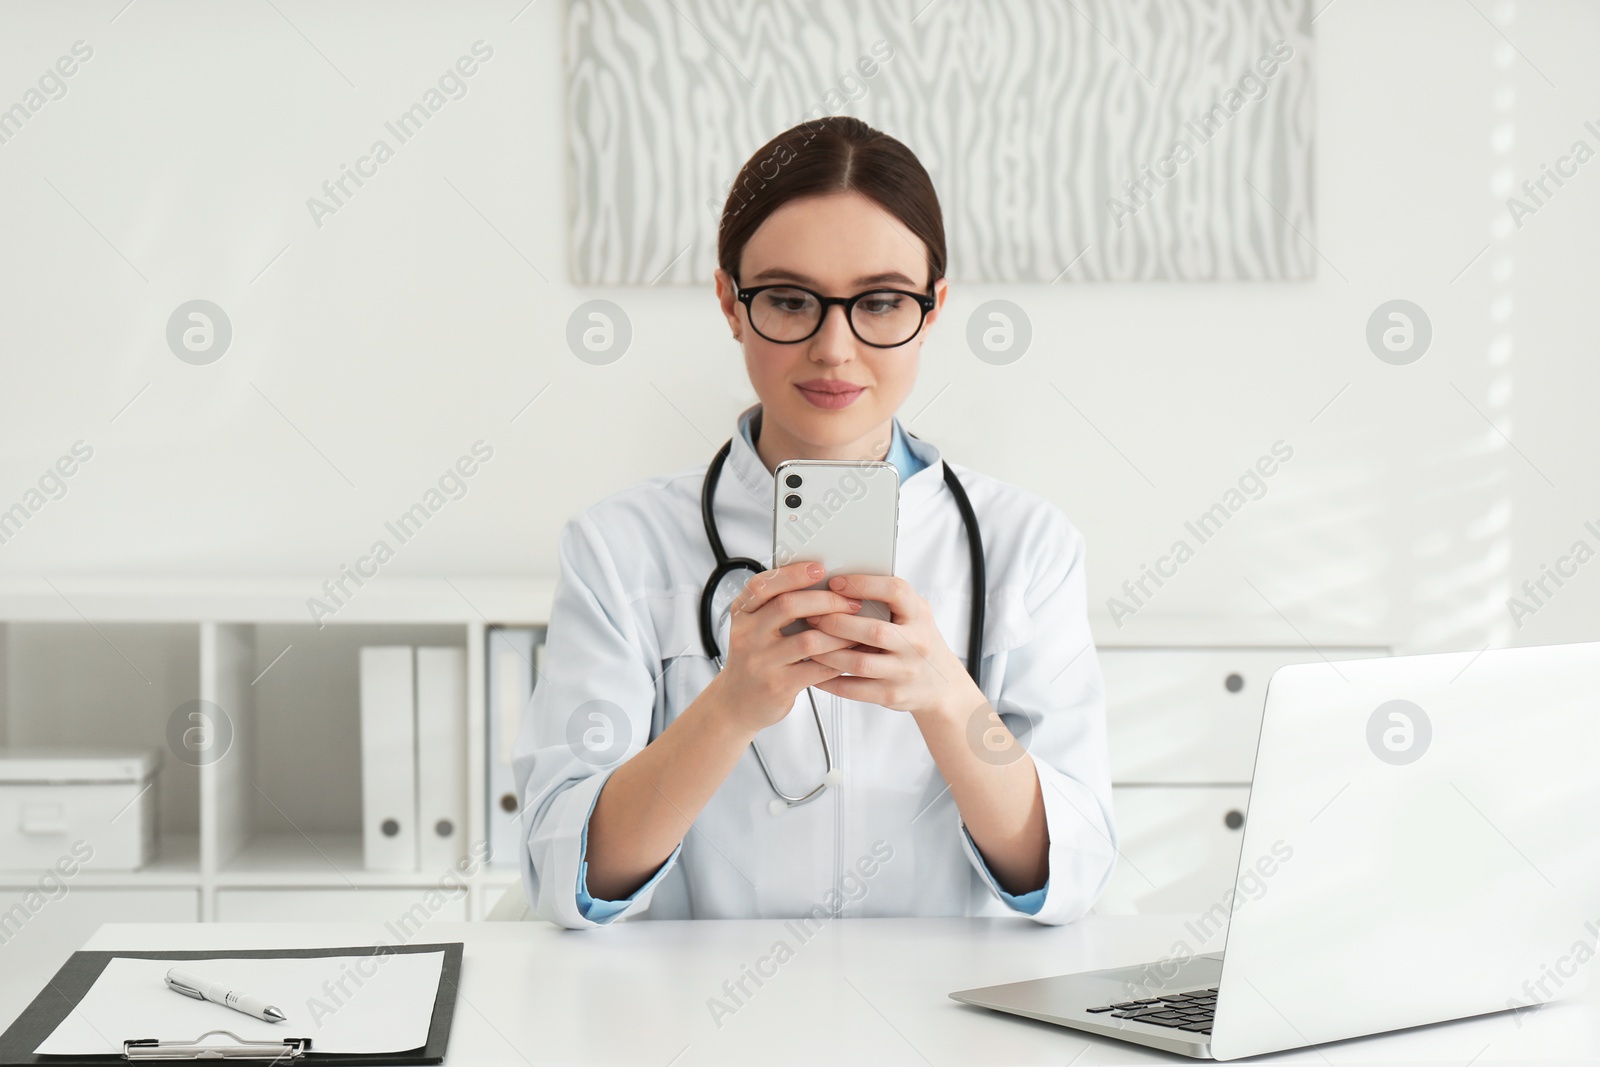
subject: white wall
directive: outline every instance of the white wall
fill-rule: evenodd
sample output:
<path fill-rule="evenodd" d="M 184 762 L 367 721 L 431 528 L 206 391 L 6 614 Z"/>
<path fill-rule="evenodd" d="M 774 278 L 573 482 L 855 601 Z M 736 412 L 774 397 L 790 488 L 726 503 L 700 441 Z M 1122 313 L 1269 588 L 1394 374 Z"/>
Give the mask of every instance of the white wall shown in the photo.
<path fill-rule="evenodd" d="M 493 445 L 494 457 L 382 575 L 548 574 L 562 521 L 597 498 L 646 475 L 705 461 L 753 395 L 709 287 L 579 291 L 565 283 L 562 0 L 489 3 L 60 3 L 29 0 L 0 7 L 0 107 L 7 107 L 80 38 L 94 54 L 0 151 L 0 508 L 7 507 L 80 438 L 95 454 L 0 552 L 0 573 L 15 577 L 113 573 L 304 576 L 307 592 L 361 553 L 477 439 Z M 1581 1 L 1337 0 L 1317 19 L 1316 241 L 1322 270 L 1314 284 L 956 287 L 901 418 L 959 460 L 1051 497 L 1086 531 L 1100 637 L 1137 641 L 1162 616 L 1202 640 L 1254 625 L 1285 643 L 1351 633 L 1425 649 L 1597 638 L 1600 562 L 1590 564 L 1519 630 L 1504 599 L 1600 522 L 1593 401 L 1600 383 L 1592 323 L 1600 163 L 1589 164 L 1519 230 L 1494 234 L 1507 213 L 1496 170 L 1520 183 L 1600 123 L 1600 77 L 1591 58 L 1600 9 Z M 1295 458 L 1120 631 L 1105 616 L 1105 602 L 1281 438 Z M 494 51 L 455 99 L 319 229 L 305 203 L 480 38 Z M 965 319 L 982 300 L 1005 295 L 1032 317 L 1034 350 L 1008 368 L 986 365 L 965 348 Z M 1434 323 L 1433 349 L 1411 367 L 1380 363 L 1363 341 L 1368 313 L 1396 296 L 1422 304 Z M 636 330 L 631 351 L 612 366 L 588 366 L 565 348 L 569 312 L 594 295 L 622 304 Z M 198 296 L 222 305 L 236 332 L 229 352 L 209 367 L 180 363 L 163 337 L 172 309 Z M 896 92 L 890 66 L 873 92 Z"/>

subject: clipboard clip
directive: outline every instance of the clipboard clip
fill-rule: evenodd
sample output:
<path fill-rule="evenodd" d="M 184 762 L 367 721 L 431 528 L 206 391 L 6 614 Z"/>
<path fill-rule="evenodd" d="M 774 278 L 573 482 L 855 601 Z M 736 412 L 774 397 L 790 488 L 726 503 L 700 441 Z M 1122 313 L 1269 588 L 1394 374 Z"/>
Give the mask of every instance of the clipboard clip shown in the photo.
<path fill-rule="evenodd" d="M 279 1040 L 247 1041 L 227 1030 L 213 1030 L 202 1034 L 193 1041 L 165 1042 L 158 1039 L 129 1039 L 124 1041 L 122 1056 L 125 1060 L 225 1060 L 229 1059 L 277 1061 L 292 1061 L 306 1054 L 311 1048 L 311 1038 L 290 1038 Z M 215 1035 L 226 1035 L 233 1043 L 207 1041 Z"/>

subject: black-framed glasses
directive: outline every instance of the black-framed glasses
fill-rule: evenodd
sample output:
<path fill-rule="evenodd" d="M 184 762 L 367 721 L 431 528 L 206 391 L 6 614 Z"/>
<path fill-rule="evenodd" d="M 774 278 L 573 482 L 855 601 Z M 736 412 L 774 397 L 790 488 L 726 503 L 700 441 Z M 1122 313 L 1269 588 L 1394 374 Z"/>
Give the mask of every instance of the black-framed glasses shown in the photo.
<path fill-rule="evenodd" d="M 881 348 L 897 347 L 911 341 L 920 330 L 927 314 L 936 306 L 936 299 L 930 295 L 895 289 L 873 289 L 848 297 L 828 297 L 806 288 L 790 284 L 776 284 L 737 289 L 737 297 L 745 306 L 753 329 L 763 338 L 776 343 L 791 344 L 807 340 L 818 331 L 829 307 L 841 305 L 853 332 L 864 344 Z"/>

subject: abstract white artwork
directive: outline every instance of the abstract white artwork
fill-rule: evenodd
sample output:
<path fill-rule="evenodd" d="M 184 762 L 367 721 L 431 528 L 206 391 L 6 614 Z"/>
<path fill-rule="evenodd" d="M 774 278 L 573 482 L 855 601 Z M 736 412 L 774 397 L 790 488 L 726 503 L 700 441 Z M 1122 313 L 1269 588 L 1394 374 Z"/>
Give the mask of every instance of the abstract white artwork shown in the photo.
<path fill-rule="evenodd" d="M 943 206 L 952 280 L 973 282 L 1291 280 L 1314 278 L 1318 263 L 1313 213 L 1313 43 L 1309 0 L 811 0 L 776 4 L 723 0 L 569 0 L 567 42 L 570 275 L 580 285 L 706 284 L 714 268 L 717 223 L 738 167 L 773 136 L 803 120 L 851 114 L 907 143 L 929 170 Z"/>

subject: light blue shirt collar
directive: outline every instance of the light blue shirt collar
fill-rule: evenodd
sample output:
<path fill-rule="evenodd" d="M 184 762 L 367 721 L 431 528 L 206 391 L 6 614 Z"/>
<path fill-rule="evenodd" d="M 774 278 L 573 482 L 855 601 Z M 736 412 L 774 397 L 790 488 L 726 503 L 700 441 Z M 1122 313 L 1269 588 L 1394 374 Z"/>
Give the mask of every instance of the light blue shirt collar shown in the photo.
<path fill-rule="evenodd" d="M 896 467 L 902 485 L 914 474 L 926 467 L 927 463 L 913 452 L 908 444 L 907 437 L 896 416 L 892 420 L 892 433 L 891 442 L 886 459 Z M 740 431 L 751 450 L 755 451 L 756 446 L 751 431 L 751 425 L 755 413 L 761 409 L 757 404 L 739 420 Z"/>

